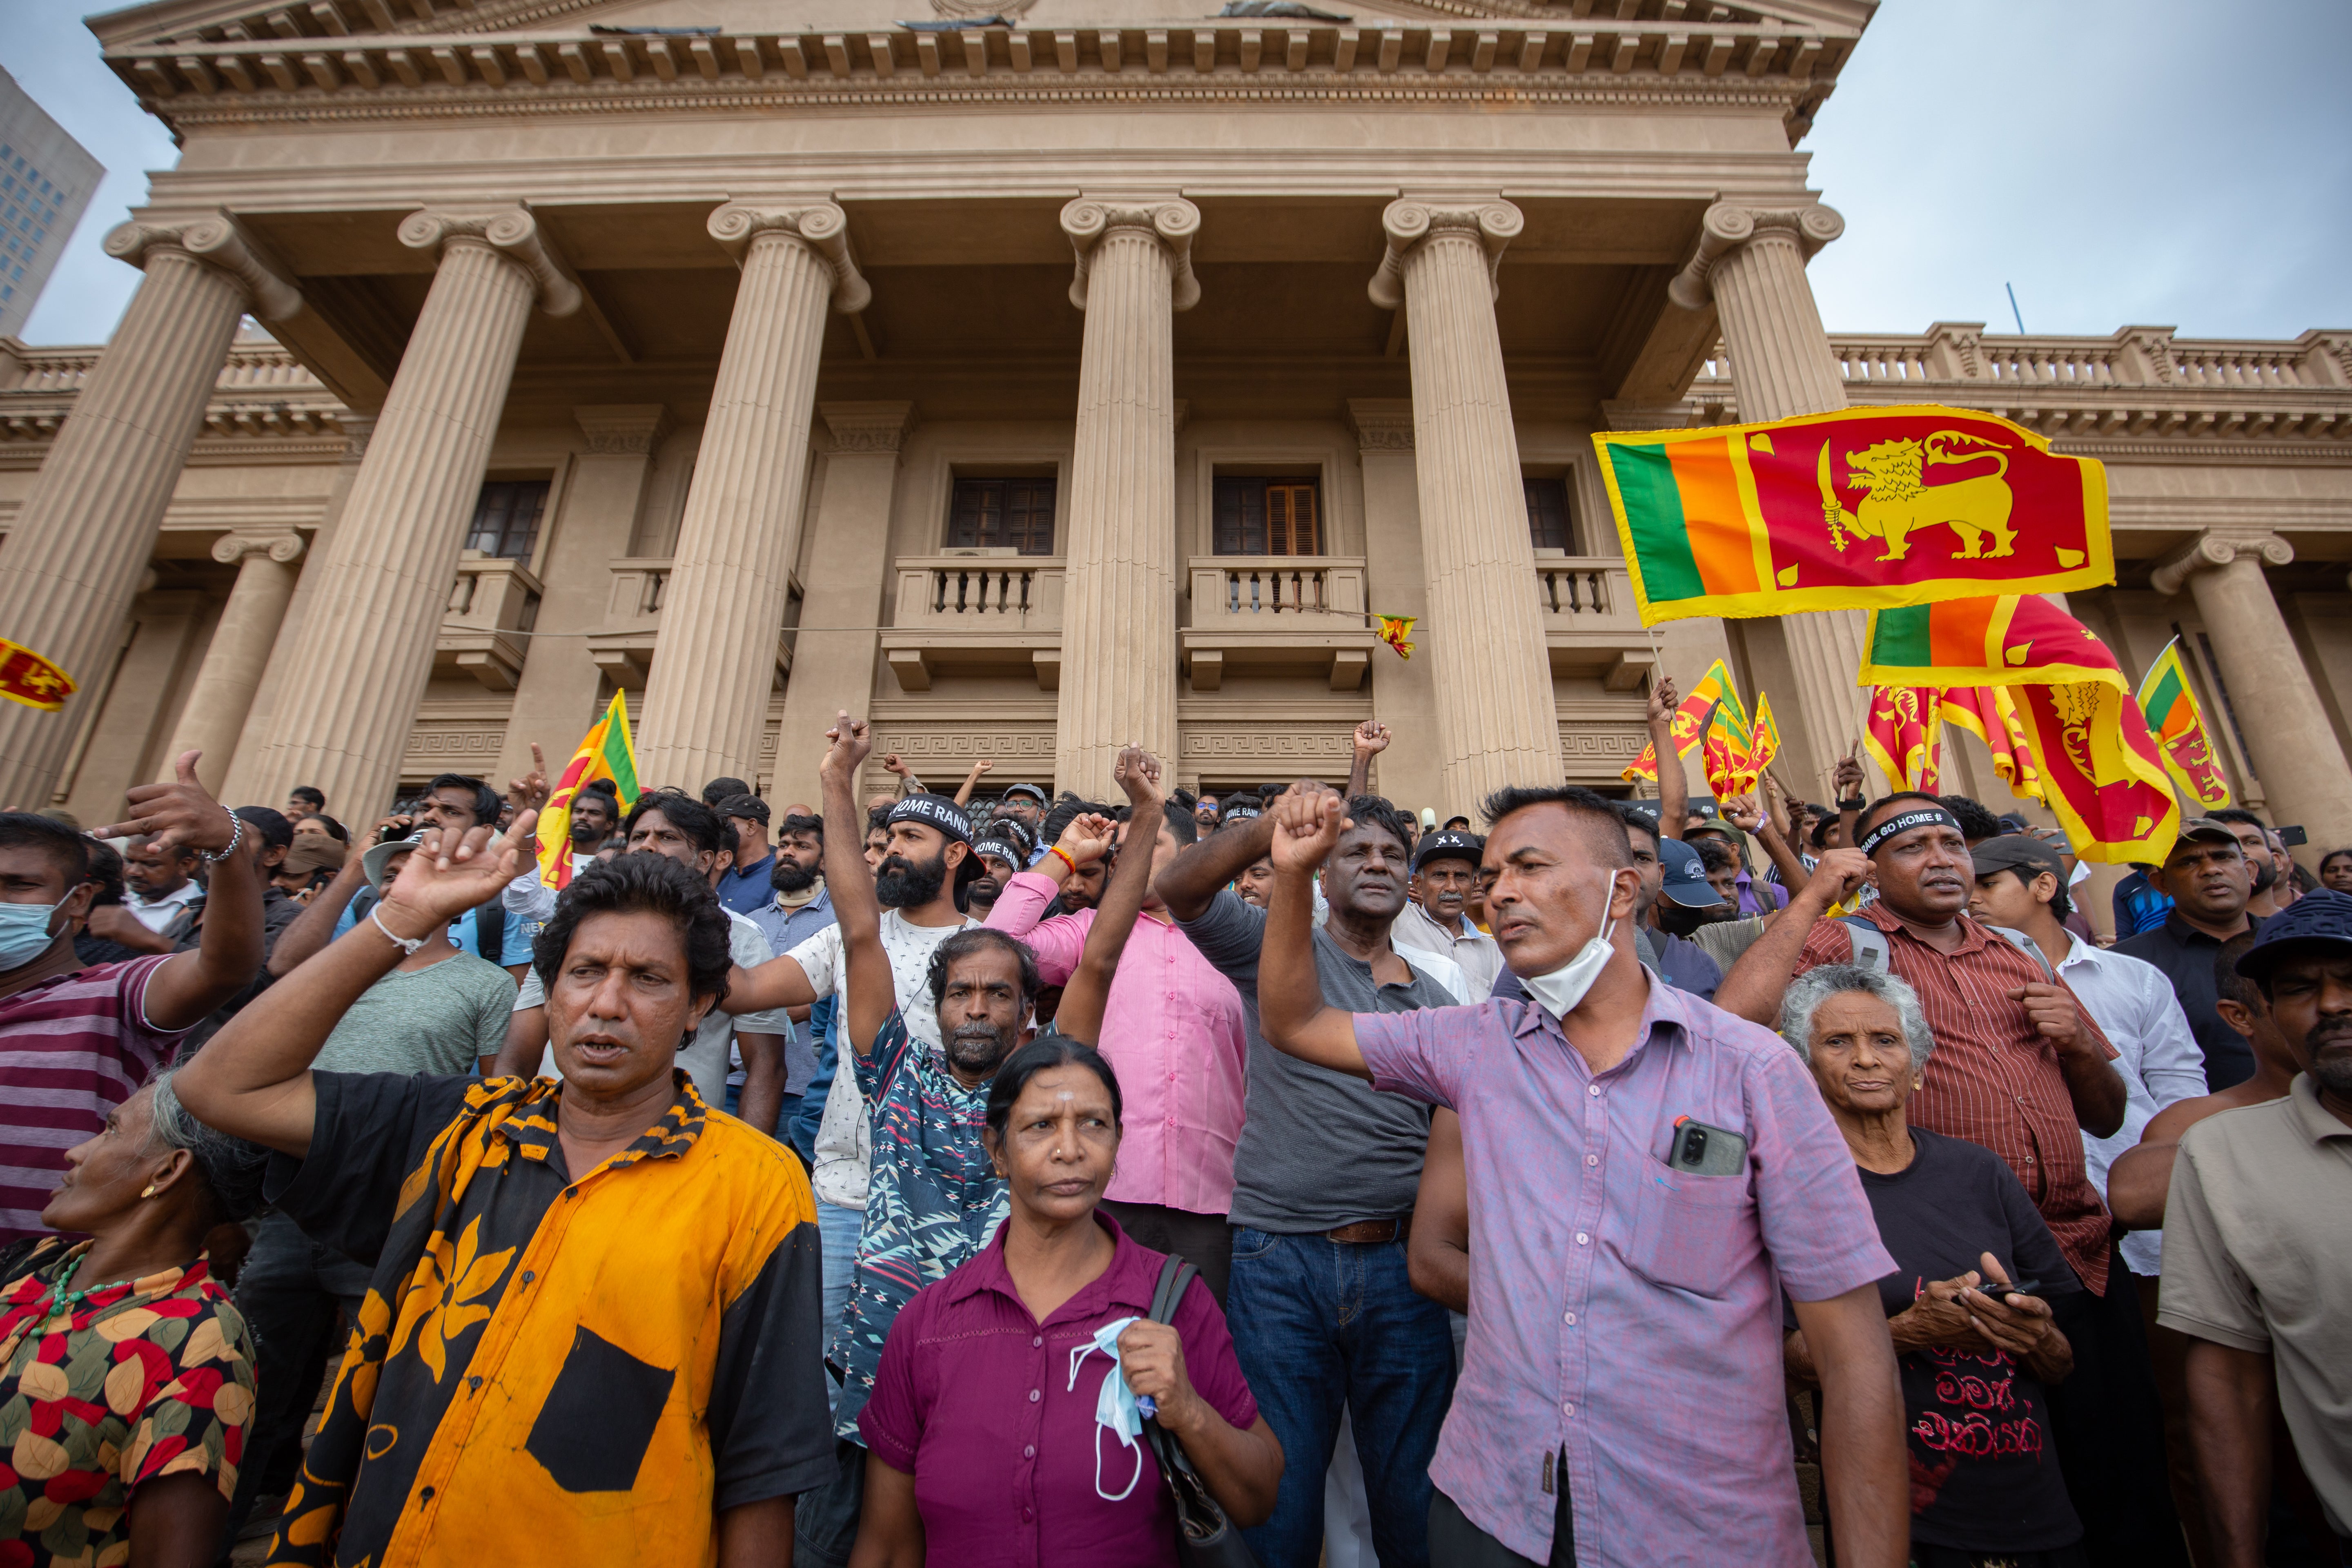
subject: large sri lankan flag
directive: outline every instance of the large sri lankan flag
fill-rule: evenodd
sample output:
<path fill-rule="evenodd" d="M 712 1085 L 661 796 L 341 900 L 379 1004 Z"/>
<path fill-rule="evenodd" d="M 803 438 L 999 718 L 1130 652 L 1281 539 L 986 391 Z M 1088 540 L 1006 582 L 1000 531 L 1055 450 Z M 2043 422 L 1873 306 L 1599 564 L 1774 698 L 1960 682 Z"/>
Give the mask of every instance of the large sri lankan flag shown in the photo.
<path fill-rule="evenodd" d="M 2012 688 L 2039 765 L 2044 801 L 2073 840 L 2079 858 L 2096 862 L 2161 861 L 2177 836 L 2180 812 L 2158 746 L 2115 657 L 2088 629 L 2037 595 L 1958 601 L 1873 612 L 1858 685 Z"/>
<path fill-rule="evenodd" d="M 2103 584 L 2114 579 L 2105 470 L 2096 460 L 2055 456 L 2044 437 L 1992 416 L 1934 405 L 1839 411 L 1768 423 L 1696 430 L 1603 434 L 1593 437 L 1643 624 L 1697 616 L 1752 617 L 1816 610 L 1902 606 L 2000 593 L 2059 592 Z"/>
<path fill-rule="evenodd" d="M 2168 768 L 2188 799 L 2207 809 L 2229 805 L 2230 792 L 2216 760 L 2175 638 L 2150 667 L 2137 689 L 2137 700 L 2149 727 L 2158 740 Z"/>
<path fill-rule="evenodd" d="M 640 794 L 624 694 L 616 690 L 606 711 L 587 732 L 556 784 L 537 823 L 540 873 L 545 886 L 561 889 L 572 880 L 571 808 L 579 793 L 596 778 L 611 779 L 624 811 L 634 806 Z"/>

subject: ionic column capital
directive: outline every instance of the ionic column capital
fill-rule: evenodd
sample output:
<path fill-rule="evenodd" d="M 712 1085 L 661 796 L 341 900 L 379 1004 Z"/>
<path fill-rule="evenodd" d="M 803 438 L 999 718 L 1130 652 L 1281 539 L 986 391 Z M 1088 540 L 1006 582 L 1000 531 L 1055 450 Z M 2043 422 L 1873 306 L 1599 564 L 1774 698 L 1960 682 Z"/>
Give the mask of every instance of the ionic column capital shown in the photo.
<path fill-rule="evenodd" d="M 835 310 L 845 314 L 861 313 L 871 301 L 871 289 L 856 265 L 849 244 L 845 212 L 832 201 L 815 201 L 786 205 L 768 205 L 730 202 L 714 211 L 708 223 L 709 234 L 741 263 L 747 259 L 755 242 L 763 236 L 777 235 L 803 243 L 829 266 L 835 278 L 830 300 Z"/>
<path fill-rule="evenodd" d="M 540 307 L 550 317 L 566 317 L 578 310 L 583 297 L 528 209 L 515 207 L 486 214 L 463 214 L 425 207 L 411 214 L 399 226 L 398 237 L 409 248 L 442 254 L 450 244 L 477 243 L 488 247 L 523 268 L 535 281 Z"/>
<path fill-rule="evenodd" d="M 152 253 L 163 248 L 181 252 L 236 279 L 245 289 L 256 314 L 267 321 L 281 321 L 301 309 L 302 296 L 279 265 L 243 231 L 225 209 L 215 213 L 182 223 L 155 223 L 133 219 L 119 225 L 107 235 L 102 244 L 108 255 L 143 269 Z"/>
<path fill-rule="evenodd" d="M 1073 245 L 1076 268 L 1068 296 L 1078 310 L 1087 310 L 1093 252 L 1104 237 L 1115 230 L 1137 230 L 1153 235 L 1164 247 L 1171 266 L 1171 309 L 1179 312 L 1190 310 L 1200 300 L 1200 287 L 1190 263 L 1191 244 L 1201 225 L 1198 207 L 1180 197 L 1120 203 L 1083 197 L 1067 204 L 1060 214 L 1060 226 Z"/>
<path fill-rule="evenodd" d="M 1756 207 L 1725 200 L 1710 206 L 1703 217 L 1701 233 L 1694 256 L 1669 286 L 1670 300 L 1685 310 L 1701 310 L 1712 300 L 1711 274 L 1721 258 L 1762 236 L 1780 235 L 1791 238 L 1806 259 L 1843 233 L 1844 220 L 1833 208 L 1817 204 L 1796 207 Z"/>
<path fill-rule="evenodd" d="M 212 558 L 224 564 L 239 564 L 247 555 L 263 554 L 278 564 L 290 564 L 305 553 L 306 542 L 299 534 L 290 531 L 272 531 L 265 533 L 231 532 L 215 541 L 211 550 Z"/>
<path fill-rule="evenodd" d="M 914 405 L 908 401 L 885 402 L 831 402 L 818 405 L 831 436 L 835 453 L 898 453 L 913 423 Z"/>
<path fill-rule="evenodd" d="M 2179 592 L 2190 577 L 2199 573 L 2228 566 L 2243 554 L 2255 558 L 2263 564 L 2284 567 L 2294 560 L 2292 544 L 2273 533 L 2256 530 L 2211 530 L 2204 532 L 2166 555 L 2153 570 L 2150 582 L 2158 593 L 2168 597 Z"/>
<path fill-rule="evenodd" d="M 1404 199 L 1391 203 L 1383 212 L 1381 222 L 1387 244 L 1381 264 L 1368 285 L 1369 298 L 1380 309 L 1393 310 L 1403 304 L 1402 269 L 1406 255 L 1432 235 L 1450 232 L 1468 234 L 1478 241 L 1486 255 L 1491 300 L 1500 296 L 1496 272 L 1504 250 L 1524 229 L 1524 217 L 1517 206 L 1499 199 L 1465 201 L 1458 204 Z"/>

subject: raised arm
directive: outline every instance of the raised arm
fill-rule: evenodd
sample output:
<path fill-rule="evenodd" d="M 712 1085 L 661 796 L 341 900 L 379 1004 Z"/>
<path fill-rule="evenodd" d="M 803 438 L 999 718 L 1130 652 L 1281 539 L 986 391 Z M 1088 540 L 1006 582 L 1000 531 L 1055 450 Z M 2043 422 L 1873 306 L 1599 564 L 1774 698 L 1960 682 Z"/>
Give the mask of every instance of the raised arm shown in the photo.
<path fill-rule="evenodd" d="M 824 854 L 825 879 L 841 935 L 845 969 L 846 1016 L 842 1020 L 851 1047 L 860 1058 L 869 1054 L 874 1041 L 897 1007 L 895 984 L 887 952 L 880 942 L 880 907 L 872 874 L 865 864 L 861 837 L 844 831 L 826 834 Z M 872 748 L 867 723 L 839 710 L 835 727 L 826 733 L 831 745 L 819 768 L 824 816 L 830 821 L 846 824 L 862 821 L 852 795 L 858 767 Z"/>
<path fill-rule="evenodd" d="M 150 1023 L 167 1031 L 194 1026 L 253 982 L 263 959 L 263 897 L 256 834 L 211 796 L 199 781 L 194 767 L 202 753 L 192 750 L 177 758 L 173 784 L 135 787 L 126 795 L 131 818 L 95 831 L 98 838 L 152 834 L 160 847 L 186 847 L 204 853 L 210 868 L 200 944 L 194 952 L 178 954 L 157 968 L 148 984 L 144 1004 Z M 222 855 L 235 842 L 236 852 Z"/>
<path fill-rule="evenodd" d="M 1101 1024 L 1118 960 L 1131 932 L 1150 883 L 1150 862 L 1163 808 L 1159 761 L 1147 752 L 1131 745 L 1122 749 L 1115 763 L 1114 777 L 1125 792 L 1130 807 L 1128 840 L 1108 878 L 1079 962 L 1066 985 L 1054 1021 L 1056 1031 L 1087 1044 L 1101 1044 Z"/>
<path fill-rule="evenodd" d="M 1783 885 L 1792 899 L 1809 882 L 1811 875 L 1773 819 L 1760 809 L 1756 795 L 1738 795 L 1727 798 L 1718 803 L 1723 816 L 1735 826 L 1757 837 L 1779 872 Z"/>
<path fill-rule="evenodd" d="M 174 1085 L 187 1110 L 210 1127 L 296 1156 L 307 1154 L 317 1109 L 310 1065 L 348 1008 L 404 957 L 405 942 L 421 942 L 466 911 L 494 897 L 522 860 L 536 813 L 525 811 L 505 835 L 493 837 L 488 826 L 473 828 L 460 838 L 432 829 L 373 913 L 320 955 L 265 990 L 184 1066 Z"/>
<path fill-rule="evenodd" d="M 1392 737 L 1388 728 L 1376 721 L 1367 719 L 1357 726 L 1351 737 L 1353 754 L 1345 798 L 1349 799 L 1370 793 L 1370 778 L 1373 759 L 1388 748 Z"/>
<path fill-rule="evenodd" d="M 1267 855 L 1274 833 L 1274 818 L 1269 813 L 1239 826 L 1222 828 L 1183 849 L 1154 879 L 1153 887 L 1171 913 L 1179 921 L 1189 921 L 1201 918 L 1217 893 L 1250 865 Z"/>
<path fill-rule="evenodd" d="M 1858 889 L 1870 874 L 1870 861 L 1856 849 L 1838 849 L 1826 852 L 1803 888 L 1792 894 L 1788 910 L 1768 922 L 1760 935 L 1726 975 L 1716 994 L 1715 1006 L 1770 1028 L 1777 1027 L 1781 1002 L 1807 936 L 1829 909 Z"/>
<path fill-rule="evenodd" d="M 1680 702 L 1678 689 L 1671 677 L 1661 676 L 1651 691 L 1645 712 L 1645 723 L 1655 757 L 1660 792 L 1659 810 L 1661 837 L 1681 838 L 1687 820 L 1688 799 L 1686 776 L 1673 728 L 1673 720 Z"/>
<path fill-rule="evenodd" d="M 1276 824 L 1270 850 L 1276 876 L 1263 942 L 1257 987 L 1263 1036 L 1275 1047 L 1313 1064 L 1367 1079 L 1370 1076 L 1357 1041 L 1352 1014 L 1328 1006 L 1320 992 L 1312 943 L 1312 877 L 1351 822 L 1343 802 L 1327 791 L 1295 789 L 1275 800 L 1268 818 Z"/>
<path fill-rule="evenodd" d="M 981 759 L 975 763 L 954 796 L 954 800 L 959 806 L 967 805 L 982 777 L 992 769 L 992 762 L 987 759 Z"/>

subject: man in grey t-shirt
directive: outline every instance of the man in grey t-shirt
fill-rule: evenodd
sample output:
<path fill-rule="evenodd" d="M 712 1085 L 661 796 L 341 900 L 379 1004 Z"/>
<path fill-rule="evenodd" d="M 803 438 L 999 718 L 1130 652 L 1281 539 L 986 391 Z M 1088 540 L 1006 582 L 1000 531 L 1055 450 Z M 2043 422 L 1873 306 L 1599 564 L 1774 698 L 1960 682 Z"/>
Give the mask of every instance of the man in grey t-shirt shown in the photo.
<path fill-rule="evenodd" d="M 1344 1402 L 1364 1474 L 1376 1550 L 1384 1568 L 1428 1563 L 1429 1466 L 1454 1383 L 1454 1349 L 1446 1310 L 1411 1289 L 1405 1248 L 1428 1131 L 1428 1109 L 1270 1048 L 1260 1032 L 1255 981 L 1266 915 L 1223 886 L 1268 850 L 1272 816 L 1222 828 L 1180 857 L 1156 879 L 1155 889 L 1202 954 L 1235 984 L 1243 998 L 1248 1054 L 1246 1116 L 1234 1157 L 1234 1252 L 1226 1313 L 1244 1375 L 1288 1458 L 1273 1517 L 1244 1534 L 1266 1568 L 1314 1568 L 1324 1535 L 1324 1483 Z M 1395 1013 L 1457 1003 L 1434 962 L 1391 948 L 1388 933 L 1404 902 L 1413 831 L 1411 821 L 1378 796 L 1350 800 L 1351 823 L 1321 872 L 1330 918 L 1313 936 L 1321 992 L 1334 1007 Z"/>

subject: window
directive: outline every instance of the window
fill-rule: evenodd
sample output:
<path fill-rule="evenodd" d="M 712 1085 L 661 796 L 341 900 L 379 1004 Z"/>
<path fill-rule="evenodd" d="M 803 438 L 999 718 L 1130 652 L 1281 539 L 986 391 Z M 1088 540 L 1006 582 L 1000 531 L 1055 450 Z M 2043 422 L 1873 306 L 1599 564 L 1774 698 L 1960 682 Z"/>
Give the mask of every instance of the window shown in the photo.
<path fill-rule="evenodd" d="M 1056 480 L 1051 477 L 1000 479 L 957 479 L 953 487 L 948 536 L 949 548 L 1011 548 L 1022 554 L 1042 556 L 1053 554 Z"/>
<path fill-rule="evenodd" d="M 1318 480 L 1313 479 L 1217 477 L 1213 490 L 1215 552 L 1229 555 L 1314 555 L 1321 553 Z"/>
<path fill-rule="evenodd" d="M 1572 552 L 1573 547 L 1566 482 L 1563 479 L 1526 477 L 1523 483 L 1532 542 L 1536 548 Z"/>
<path fill-rule="evenodd" d="M 466 547 L 493 557 L 528 562 L 551 487 L 547 480 L 487 482 L 482 488 Z"/>

